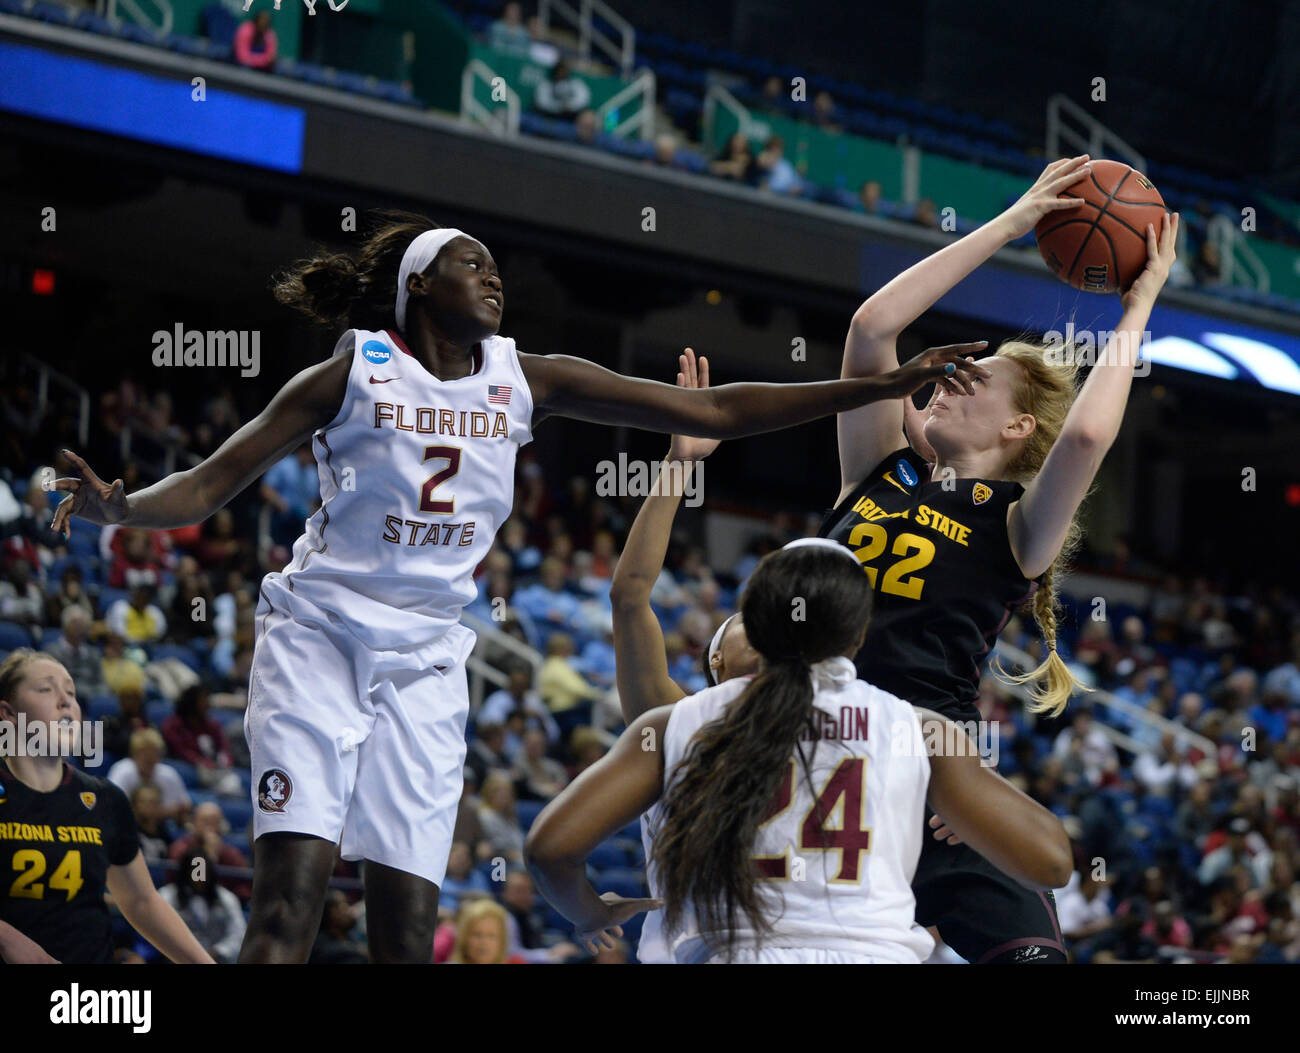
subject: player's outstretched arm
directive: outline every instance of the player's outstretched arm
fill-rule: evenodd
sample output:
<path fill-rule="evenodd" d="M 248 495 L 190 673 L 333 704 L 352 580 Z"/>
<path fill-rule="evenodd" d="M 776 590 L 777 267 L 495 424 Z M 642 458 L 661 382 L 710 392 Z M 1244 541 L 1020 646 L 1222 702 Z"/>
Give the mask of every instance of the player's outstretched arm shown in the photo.
<path fill-rule="evenodd" d="M 670 678 L 662 629 L 651 607 L 652 590 L 662 570 L 674 522 L 684 490 L 692 477 L 700 479 L 696 465 L 716 449 L 717 441 L 674 435 L 667 458 L 660 467 L 660 485 L 644 501 L 634 521 L 612 577 L 610 597 L 613 609 L 613 631 L 619 700 L 624 722 L 629 724 L 651 709 L 673 704 L 687 694 Z M 697 358 L 689 347 L 679 358 L 678 388 L 709 388 L 708 358 Z"/>
<path fill-rule="evenodd" d="M 130 864 L 110 867 L 107 874 L 107 886 L 115 904 L 129 923 L 172 962 L 179 964 L 215 964 L 213 958 L 203 948 L 178 914 L 158 893 L 150 876 L 142 853 L 138 853 Z"/>
<path fill-rule="evenodd" d="M 9 964 L 59 964 L 58 960 L 49 955 L 43 948 L 9 923 L 0 920 L 0 961 Z"/>
<path fill-rule="evenodd" d="M 344 399 L 351 357 L 342 354 L 300 372 L 286 384 L 261 413 L 231 436 L 218 450 L 194 468 L 173 474 L 155 484 L 127 496 L 121 479 L 106 484 L 79 455 L 64 451 L 82 474 L 82 479 L 62 478 L 55 481 L 54 488 L 69 493 L 56 510 L 51 528 L 66 535 L 70 517 L 75 515 L 98 524 L 121 523 L 148 529 L 168 529 L 202 522 L 335 417 Z"/>
<path fill-rule="evenodd" d="M 550 356 L 522 355 L 518 356 L 534 399 L 534 423 L 552 414 L 593 422 L 718 439 L 738 438 L 793 426 L 870 402 L 903 397 L 946 375 L 968 386 L 977 368 L 953 348 L 924 353 L 884 375 L 856 379 L 792 384 L 734 383 L 707 389 L 684 389 L 654 381 L 624 376 L 582 359 L 559 355 Z"/>
<path fill-rule="evenodd" d="M 1064 887 L 1074 868 L 1069 839 L 1059 818 L 1010 784 L 990 768 L 983 766 L 977 751 L 960 726 L 929 710 L 917 709 L 924 738 L 931 747 L 931 774 L 928 797 L 931 808 L 942 817 L 952 832 L 996 866 L 1025 885 L 1045 889 Z"/>
<path fill-rule="evenodd" d="M 1147 225 L 1148 264 L 1131 288 L 1122 293 L 1123 315 L 1091 370 L 1038 474 L 1008 511 L 1008 537 L 1022 571 L 1031 579 L 1046 571 L 1059 553 L 1075 513 L 1090 487 L 1105 456 L 1117 436 L 1123 421 L 1139 349 L 1154 305 L 1175 259 L 1180 217 L 1175 212 L 1165 223 L 1158 239 L 1151 224 Z"/>
<path fill-rule="evenodd" d="M 648 899 L 623 899 L 612 894 L 598 895 L 586 877 L 586 859 L 599 844 L 637 818 L 661 796 L 663 785 L 663 742 L 671 707 L 662 707 L 645 714 L 627 728 L 606 756 L 585 770 L 544 808 L 531 827 L 524 847 L 524 859 L 543 897 L 575 925 L 578 936 L 592 950 L 592 942 L 621 934 L 620 924 L 640 911 L 659 908 L 660 902 Z"/>

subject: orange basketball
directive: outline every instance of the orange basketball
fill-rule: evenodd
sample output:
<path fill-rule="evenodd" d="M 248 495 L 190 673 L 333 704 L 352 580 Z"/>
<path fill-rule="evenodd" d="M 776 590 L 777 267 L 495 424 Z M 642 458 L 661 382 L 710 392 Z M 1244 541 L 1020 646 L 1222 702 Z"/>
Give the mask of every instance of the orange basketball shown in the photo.
<path fill-rule="evenodd" d="M 1085 204 L 1076 209 L 1050 212 L 1034 227 L 1039 250 L 1051 270 L 1066 283 L 1084 291 L 1109 293 L 1128 288 L 1147 265 L 1146 225 L 1152 222 L 1159 237 L 1167 214 L 1162 196 L 1146 177 L 1126 164 L 1110 160 L 1093 160 L 1078 182 L 1065 189 L 1061 196 L 1082 198 Z"/>

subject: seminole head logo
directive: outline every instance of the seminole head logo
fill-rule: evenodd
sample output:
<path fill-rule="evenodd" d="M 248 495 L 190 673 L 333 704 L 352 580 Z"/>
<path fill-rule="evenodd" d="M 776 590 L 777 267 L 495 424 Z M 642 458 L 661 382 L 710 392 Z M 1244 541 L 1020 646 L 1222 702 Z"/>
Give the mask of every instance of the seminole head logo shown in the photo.
<path fill-rule="evenodd" d="M 259 808 L 268 813 L 283 813 L 292 793 L 292 783 L 287 773 L 280 769 L 268 769 L 259 780 L 257 799 Z"/>
<path fill-rule="evenodd" d="M 976 483 L 973 488 L 973 503 L 978 506 L 988 501 L 992 495 L 992 491 L 990 487 L 983 483 Z"/>

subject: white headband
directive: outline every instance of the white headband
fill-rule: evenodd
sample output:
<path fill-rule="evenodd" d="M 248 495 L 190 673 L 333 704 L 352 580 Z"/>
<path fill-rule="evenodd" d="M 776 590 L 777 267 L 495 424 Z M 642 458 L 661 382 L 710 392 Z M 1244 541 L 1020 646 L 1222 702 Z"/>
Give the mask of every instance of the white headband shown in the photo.
<path fill-rule="evenodd" d="M 782 551 L 803 547 L 813 546 L 818 547 L 825 547 L 843 554 L 853 561 L 855 566 L 859 566 L 857 559 L 848 548 L 839 543 L 826 538 L 810 537 L 796 540 L 784 545 Z"/>
<path fill-rule="evenodd" d="M 441 249 L 450 241 L 457 237 L 465 237 L 478 241 L 456 228 L 439 228 L 422 233 L 413 240 L 404 253 L 399 270 L 395 313 L 398 330 L 404 331 L 406 324 L 406 310 L 408 297 L 407 280 L 412 273 L 422 273 L 436 258 Z"/>
<path fill-rule="evenodd" d="M 727 627 L 733 619 L 737 617 L 739 611 L 726 618 L 716 631 L 710 643 L 708 651 L 708 673 L 713 687 L 719 683 L 718 678 L 713 666 L 714 656 L 720 653 L 721 643 Z"/>

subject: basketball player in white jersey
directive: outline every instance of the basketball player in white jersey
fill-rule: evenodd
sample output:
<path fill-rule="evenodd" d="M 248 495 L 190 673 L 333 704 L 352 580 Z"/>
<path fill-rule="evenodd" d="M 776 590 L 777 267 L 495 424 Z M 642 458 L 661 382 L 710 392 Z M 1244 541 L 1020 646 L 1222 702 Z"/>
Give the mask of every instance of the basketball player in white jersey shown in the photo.
<path fill-rule="evenodd" d="M 806 538 L 762 559 L 745 592 L 741 614 L 749 643 L 762 658 L 762 668 L 646 714 L 631 725 L 606 757 L 585 771 L 540 814 L 530 832 L 524 853 L 543 893 L 571 921 L 588 946 L 608 941 L 635 912 L 662 904 L 664 941 L 677 962 L 920 963 L 934 947 L 928 932 L 915 924 L 911 879 L 921 851 L 923 810 L 927 799 L 956 835 L 1021 882 L 1046 888 L 1063 886 L 1073 868 L 1068 838 L 1056 817 L 986 768 L 962 731 L 950 722 L 858 680 L 852 659 L 865 635 L 871 607 L 871 585 L 842 546 Z M 658 900 L 598 896 L 585 877 L 585 858 L 596 845 L 658 801 L 650 870 Z"/>
<path fill-rule="evenodd" d="M 298 264 L 277 279 L 276 299 L 343 331 L 332 357 L 292 378 L 261 413 L 200 465 L 127 496 L 121 480 L 105 484 L 78 455 L 65 451 L 84 478 L 55 481 L 69 495 L 56 512 L 54 528 L 66 530 L 69 516 L 159 530 L 201 522 L 310 437 L 318 464 L 322 503 L 294 547 L 291 564 L 263 580 L 245 726 L 251 752 L 255 825 L 254 893 L 241 962 L 305 962 L 316 933 L 335 856 L 365 860 L 368 933 L 372 961 L 428 962 L 461 784 L 468 705 L 464 663 L 476 639 L 458 618 L 477 591 L 472 577 L 512 506 L 516 452 L 546 415 L 719 437 L 735 437 L 786 427 L 882 398 L 899 398 L 944 375 L 966 382 L 969 364 L 948 351 L 923 354 L 887 377 L 793 385 L 735 384 L 700 392 L 627 377 L 574 357 L 527 355 L 497 334 L 505 302 L 496 263 L 481 242 L 455 229 L 436 229 L 423 217 L 391 214 L 354 257 L 329 252 Z"/>

